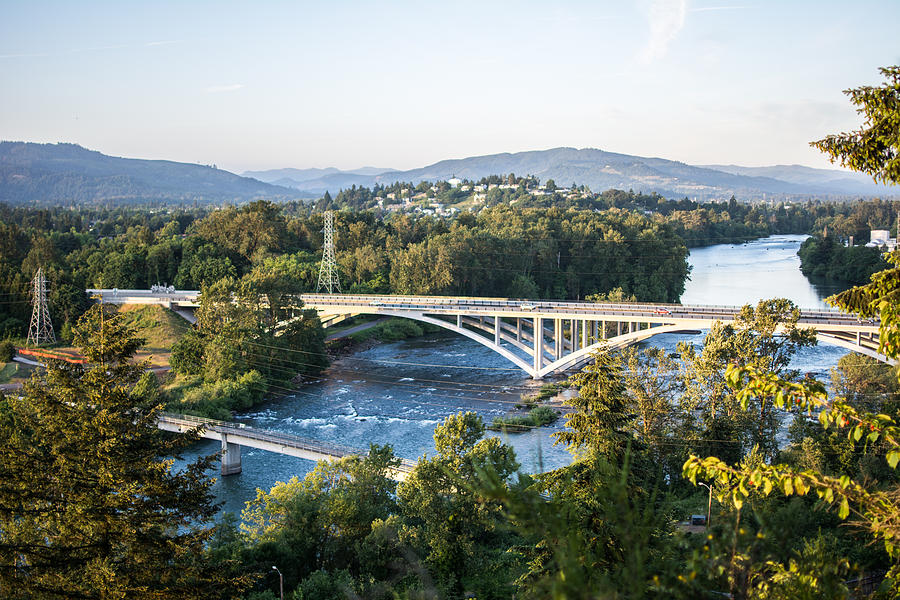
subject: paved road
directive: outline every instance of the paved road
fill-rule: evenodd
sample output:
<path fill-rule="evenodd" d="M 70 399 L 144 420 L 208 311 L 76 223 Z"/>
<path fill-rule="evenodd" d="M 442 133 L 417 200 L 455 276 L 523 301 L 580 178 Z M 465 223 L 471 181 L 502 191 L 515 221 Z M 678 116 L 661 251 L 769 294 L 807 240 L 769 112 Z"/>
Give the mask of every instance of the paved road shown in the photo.
<path fill-rule="evenodd" d="M 381 318 L 376 320 L 358 325 L 326 336 L 325 341 L 331 341 L 350 336 L 354 334 L 374 327 L 389 319 L 387 318 Z"/>

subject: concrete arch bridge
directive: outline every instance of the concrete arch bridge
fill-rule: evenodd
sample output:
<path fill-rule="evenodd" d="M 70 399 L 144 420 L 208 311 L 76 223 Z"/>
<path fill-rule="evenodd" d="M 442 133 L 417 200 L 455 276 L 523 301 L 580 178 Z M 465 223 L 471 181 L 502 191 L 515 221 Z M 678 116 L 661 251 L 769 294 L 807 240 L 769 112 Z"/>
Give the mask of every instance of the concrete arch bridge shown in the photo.
<path fill-rule="evenodd" d="M 435 325 L 477 341 L 501 355 L 535 379 L 574 368 L 588 361 L 591 353 L 602 347 L 623 347 L 662 333 L 671 333 L 711 328 L 714 322 L 733 323 L 740 307 L 669 304 L 561 302 L 513 300 L 498 298 L 329 294 L 304 294 L 301 298 L 305 307 L 316 309 L 326 327 L 354 315 L 366 314 L 401 317 Z M 879 322 L 864 320 L 837 311 L 803 310 L 799 322 L 802 326 L 814 328 L 819 341 L 840 346 L 891 364 L 895 362 L 877 352 Z M 137 290 L 87 290 L 108 303 L 162 304 L 187 317 L 187 311 L 198 305 L 199 291 L 179 291 L 168 294 Z"/>

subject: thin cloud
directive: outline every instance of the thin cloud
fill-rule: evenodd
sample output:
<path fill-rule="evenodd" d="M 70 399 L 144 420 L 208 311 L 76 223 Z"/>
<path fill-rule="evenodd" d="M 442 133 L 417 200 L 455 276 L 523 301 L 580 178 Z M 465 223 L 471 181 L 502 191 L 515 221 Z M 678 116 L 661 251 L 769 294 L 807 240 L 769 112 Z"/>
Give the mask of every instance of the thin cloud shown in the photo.
<path fill-rule="evenodd" d="M 664 57 L 668 50 L 669 44 L 673 41 L 684 26 L 687 9 L 687 0 L 653 0 L 647 12 L 650 35 L 649 41 L 640 55 L 641 62 L 648 63 Z"/>
<path fill-rule="evenodd" d="M 208 93 L 221 93 L 235 91 L 244 88 L 244 84 L 235 83 L 237 84 L 232 84 L 213 86 L 207 88 L 206 91 Z"/>
<path fill-rule="evenodd" d="M 747 9 L 752 7 L 748 5 L 743 6 L 719 6 L 703 7 L 691 8 L 688 12 L 698 12 L 713 11 L 730 10 Z"/>
<path fill-rule="evenodd" d="M 45 57 L 50 55 L 46 53 L 18 53 L 16 54 L 4 54 L 0 55 L 0 59 L 26 58 L 37 57 Z"/>
<path fill-rule="evenodd" d="M 183 40 L 161 40 L 159 41 L 153 41 L 142 44 L 117 44 L 91 47 L 73 48 L 65 51 L 49 52 L 0 54 L 0 59 L 9 59 L 58 56 L 64 56 L 73 54 L 119 50 L 131 48 L 162 46 L 183 43 Z"/>
<path fill-rule="evenodd" d="M 127 48 L 130 46 L 127 44 L 116 44 L 114 45 L 108 45 L 91 47 L 81 48 L 75 48 L 68 51 L 71 53 L 94 52 L 99 51 L 115 50 Z"/>

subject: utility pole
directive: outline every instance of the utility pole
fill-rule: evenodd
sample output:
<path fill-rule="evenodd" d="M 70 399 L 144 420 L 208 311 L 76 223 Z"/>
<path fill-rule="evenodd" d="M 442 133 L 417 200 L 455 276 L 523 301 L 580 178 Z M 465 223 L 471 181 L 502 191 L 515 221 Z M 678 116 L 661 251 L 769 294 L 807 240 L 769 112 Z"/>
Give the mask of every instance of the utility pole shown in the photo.
<path fill-rule="evenodd" d="M 37 271 L 33 283 L 33 292 L 32 297 L 33 311 L 27 341 L 29 343 L 37 346 L 46 343 L 52 343 L 56 341 L 52 323 L 49 314 L 47 299 L 46 281 L 41 267 Z"/>
<path fill-rule="evenodd" d="M 336 293 L 341 293 L 337 264 L 335 259 L 334 242 L 333 211 L 326 211 L 324 214 L 325 218 L 323 254 L 317 288 L 317 293 L 325 289 L 329 294 Z"/>

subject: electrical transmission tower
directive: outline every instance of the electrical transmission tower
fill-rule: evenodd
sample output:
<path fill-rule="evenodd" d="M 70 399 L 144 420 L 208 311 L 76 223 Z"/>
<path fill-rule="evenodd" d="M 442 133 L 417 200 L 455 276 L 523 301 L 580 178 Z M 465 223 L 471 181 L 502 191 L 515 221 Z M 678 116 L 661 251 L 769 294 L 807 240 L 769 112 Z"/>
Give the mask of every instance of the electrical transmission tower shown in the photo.
<path fill-rule="evenodd" d="M 317 288 L 317 293 L 325 289 L 329 294 L 334 293 L 341 293 L 337 264 L 335 259 L 334 244 L 333 215 L 333 211 L 326 211 L 324 214 L 325 218 L 323 255 Z"/>
<path fill-rule="evenodd" d="M 33 295 L 32 299 L 33 311 L 28 335 L 27 342 L 34 345 L 40 345 L 46 343 L 51 343 L 56 342 L 53 327 L 48 308 L 46 280 L 44 276 L 42 268 L 39 268 L 33 281 Z"/>

